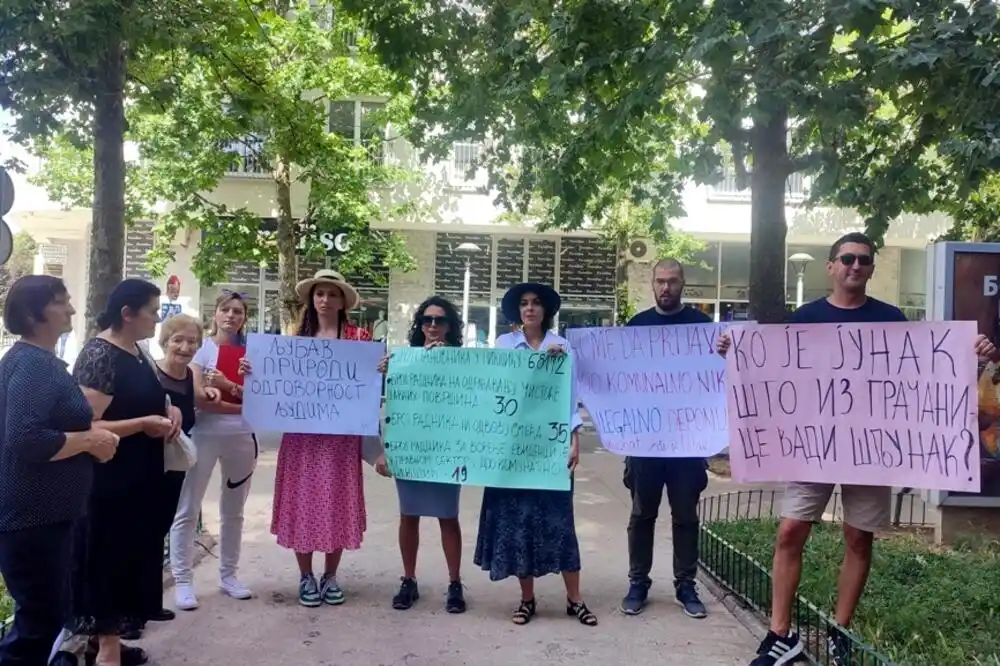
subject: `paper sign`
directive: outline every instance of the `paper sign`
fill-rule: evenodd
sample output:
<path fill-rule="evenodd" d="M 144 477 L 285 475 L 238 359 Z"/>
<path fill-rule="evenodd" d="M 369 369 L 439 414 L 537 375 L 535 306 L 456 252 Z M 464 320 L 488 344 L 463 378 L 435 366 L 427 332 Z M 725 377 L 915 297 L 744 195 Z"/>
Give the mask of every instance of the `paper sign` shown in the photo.
<path fill-rule="evenodd" d="M 975 322 L 923 322 L 917 323 L 794 325 L 746 325 L 730 328 L 732 343 L 726 358 L 731 467 L 734 479 L 741 482 L 797 481 L 972 491 L 980 489 L 977 431 L 976 358 L 973 349 L 976 333 Z"/>
<path fill-rule="evenodd" d="M 250 334 L 247 341 L 246 358 L 250 362 L 251 372 L 244 380 L 243 416 L 256 431 L 267 432 L 355 435 L 378 435 L 382 379 L 376 368 L 385 352 L 383 344 L 377 343 L 305 337 Z"/>
<path fill-rule="evenodd" d="M 405 348 L 392 352 L 386 388 L 385 450 L 392 474 L 401 479 L 508 488 L 570 490 L 570 476 L 567 467 L 570 442 L 572 367 L 570 356 L 551 357 L 544 353 L 520 350 L 469 348 Z"/>
<path fill-rule="evenodd" d="M 724 361 L 715 351 L 716 337 L 724 327 L 718 323 L 666 326 L 568 329 L 566 335 L 575 353 L 577 388 L 605 448 L 620 455 L 646 457 L 709 457 L 728 446 Z"/>

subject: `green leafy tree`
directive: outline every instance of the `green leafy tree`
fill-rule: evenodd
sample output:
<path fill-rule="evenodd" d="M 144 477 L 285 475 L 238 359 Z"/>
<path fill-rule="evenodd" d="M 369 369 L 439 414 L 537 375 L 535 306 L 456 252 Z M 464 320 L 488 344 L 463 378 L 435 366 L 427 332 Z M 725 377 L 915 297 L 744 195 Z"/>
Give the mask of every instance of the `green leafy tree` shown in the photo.
<path fill-rule="evenodd" d="M 350 273 L 370 273 L 376 260 L 392 266 L 408 267 L 410 259 L 400 240 L 390 234 L 369 231 L 372 223 L 380 218 L 411 214 L 412 206 L 406 202 L 392 204 L 384 193 L 411 174 L 384 158 L 392 141 L 380 133 L 364 134 L 358 144 L 352 131 L 332 131 L 328 104 L 360 98 L 386 100 L 387 104 L 364 119 L 373 128 L 405 128 L 408 117 L 408 98 L 395 92 L 403 87 L 378 61 L 356 22 L 335 3 L 293 3 L 286 0 L 243 2 L 228 15 L 229 23 L 202 48 L 167 51 L 146 60 L 136 72 L 137 94 L 128 111 L 129 138 L 137 143 L 141 160 L 128 168 L 126 200 L 129 219 L 155 219 L 158 243 L 149 258 L 154 274 L 161 274 L 173 256 L 172 241 L 177 234 L 200 230 L 201 241 L 192 263 L 195 274 L 208 285 L 223 279 L 232 260 L 277 261 L 281 287 L 282 321 L 285 326 L 296 317 L 298 305 L 294 291 L 297 254 L 318 258 L 324 250 L 318 240 L 322 232 L 347 233 L 351 239 L 350 249 L 338 257 L 338 269 Z M 276 213 L 277 227 L 263 232 L 261 216 L 249 206 L 231 206 L 213 200 L 211 193 L 234 165 L 266 176 Z M 42 149 L 48 164 L 40 179 L 50 191 L 72 199 L 88 191 L 80 165 L 88 156 L 67 149 L 66 142 L 51 142 Z M 308 199 L 305 213 L 293 210 L 293 189 L 297 187 L 307 188 Z"/>
<path fill-rule="evenodd" d="M 654 207 L 654 227 L 681 213 L 681 189 L 691 179 L 704 183 L 718 181 L 724 160 L 730 160 L 739 187 L 751 189 L 750 310 L 758 321 L 776 321 L 785 317 L 785 194 L 788 177 L 801 171 L 815 175 L 812 200 L 859 209 L 877 241 L 900 212 L 925 212 L 963 198 L 989 170 L 998 166 L 998 56 L 1000 49 L 995 1 L 902 3 L 894 0 L 717 2 L 642 0 L 624 4 L 592 0 L 558 3 L 540 0 L 442 2 L 425 0 L 347 0 L 348 5 L 363 13 L 387 65 L 416 82 L 416 142 L 434 153 L 452 140 L 484 134 L 492 140 L 485 162 L 494 174 L 515 162 L 520 176 L 509 188 L 495 178 L 507 206 L 524 208 L 535 193 L 558 202 L 550 209 L 554 224 L 568 229 L 601 217 L 618 200 L 608 193 L 628 189 L 632 201 Z"/>
<path fill-rule="evenodd" d="M 32 275 L 34 268 L 34 261 L 37 250 L 37 244 L 27 232 L 21 231 L 13 235 L 13 248 L 11 256 L 0 268 L 0 308 L 1 308 L 13 283 L 25 275 Z"/>
<path fill-rule="evenodd" d="M 983 180 L 978 188 L 966 198 L 956 202 L 949 211 L 954 221 L 953 227 L 938 240 L 985 242 L 1000 242 L 1000 175 L 993 174 Z"/>
<path fill-rule="evenodd" d="M 203 43 L 212 23 L 222 21 L 231 3 L 209 0 L 190 2 L 183 0 L 80 0 L 75 2 L 0 0 L 0 107 L 11 110 L 16 120 L 12 139 L 24 143 L 62 133 L 80 147 L 87 146 L 93 151 L 93 217 L 90 233 L 89 284 L 86 314 L 91 330 L 112 289 L 121 280 L 125 219 L 125 172 L 124 147 L 126 98 L 133 83 L 131 74 L 138 63 L 156 53 L 183 45 Z"/>

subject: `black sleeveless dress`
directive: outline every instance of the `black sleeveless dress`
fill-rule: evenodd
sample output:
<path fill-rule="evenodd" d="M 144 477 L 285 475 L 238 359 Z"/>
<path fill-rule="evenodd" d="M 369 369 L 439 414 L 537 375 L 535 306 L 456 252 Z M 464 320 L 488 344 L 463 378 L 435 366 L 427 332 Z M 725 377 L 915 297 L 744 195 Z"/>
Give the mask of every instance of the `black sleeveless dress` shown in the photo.
<path fill-rule="evenodd" d="M 162 511 L 160 493 L 164 476 L 163 441 L 140 432 L 121 439 L 115 457 L 107 463 L 97 465 L 87 516 L 77 531 L 75 555 L 74 611 L 76 630 L 95 634 L 108 635 L 117 633 L 125 621 L 143 621 L 159 612 L 162 606 L 163 537 L 158 512 Z M 113 397 L 101 420 L 116 421 L 165 414 L 165 392 L 147 358 L 136 350 L 135 355 L 103 339 L 95 338 L 86 343 L 76 361 L 73 374 L 80 385 Z"/>

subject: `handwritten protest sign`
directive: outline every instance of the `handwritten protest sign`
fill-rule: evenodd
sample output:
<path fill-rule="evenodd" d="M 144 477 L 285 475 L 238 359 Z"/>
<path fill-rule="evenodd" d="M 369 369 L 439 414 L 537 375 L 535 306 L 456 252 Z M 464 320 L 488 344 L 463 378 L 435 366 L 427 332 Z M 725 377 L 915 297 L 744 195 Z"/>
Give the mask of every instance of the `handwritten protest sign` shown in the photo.
<path fill-rule="evenodd" d="M 256 431 L 319 434 L 378 435 L 382 379 L 376 368 L 385 351 L 384 346 L 377 343 L 306 337 L 249 334 L 245 356 L 251 364 L 252 373 L 244 380 L 243 416 Z"/>
<path fill-rule="evenodd" d="M 569 356 L 551 357 L 544 353 L 517 350 L 470 348 L 406 348 L 392 352 L 387 380 L 385 450 L 391 471 L 397 478 L 492 487 L 569 490 L 570 478 L 567 466 L 570 443 L 572 360 Z"/>
<path fill-rule="evenodd" d="M 722 327 L 718 324 L 694 324 L 678 326 L 567 329 L 567 337 L 575 352 L 578 393 L 592 419 L 604 447 L 619 455 L 649 457 L 708 457 L 724 449 L 728 443 L 724 360 L 715 352 L 716 338 Z"/>
<path fill-rule="evenodd" d="M 726 359 L 731 468 L 737 482 L 794 481 L 978 491 L 980 484 L 977 434 L 975 322 L 925 322 L 919 323 L 738 326 L 731 329 L 732 344 Z"/>

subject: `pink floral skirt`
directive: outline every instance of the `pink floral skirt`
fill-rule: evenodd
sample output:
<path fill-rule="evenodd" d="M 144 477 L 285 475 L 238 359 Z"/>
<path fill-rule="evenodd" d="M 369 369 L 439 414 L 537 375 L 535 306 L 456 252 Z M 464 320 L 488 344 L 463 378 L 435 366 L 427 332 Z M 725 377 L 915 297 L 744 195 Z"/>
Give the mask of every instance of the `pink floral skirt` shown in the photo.
<path fill-rule="evenodd" d="M 323 552 L 329 553 L 342 549 L 354 550 L 360 548 L 367 523 L 364 499 L 361 442 L 360 436 L 285 434 L 282 439 L 278 455 L 271 527 L 279 545 L 299 553 Z"/>

